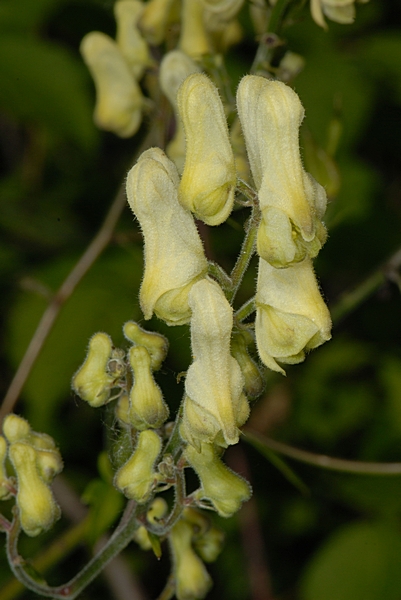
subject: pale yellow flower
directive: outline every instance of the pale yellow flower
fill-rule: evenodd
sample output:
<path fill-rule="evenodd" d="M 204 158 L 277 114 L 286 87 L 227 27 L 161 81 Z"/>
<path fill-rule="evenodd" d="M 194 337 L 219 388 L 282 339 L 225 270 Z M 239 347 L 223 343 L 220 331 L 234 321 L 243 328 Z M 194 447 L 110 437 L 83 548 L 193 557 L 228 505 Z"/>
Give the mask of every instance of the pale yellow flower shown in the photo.
<path fill-rule="evenodd" d="M 127 497 L 141 503 L 146 502 L 150 497 L 158 478 L 158 474 L 155 472 L 154 465 L 160 453 L 162 443 L 160 438 L 154 430 L 151 429 L 142 431 L 138 435 L 137 444 L 133 453 L 126 463 L 117 471 L 114 480 L 114 485 Z"/>
<path fill-rule="evenodd" d="M 139 0 L 118 0 L 114 6 L 114 13 L 117 24 L 116 42 L 123 56 L 129 65 L 132 73 L 135 79 L 139 80 L 143 74 L 144 70 L 151 64 L 151 60 L 148 45 L 138 28 L 138 22 L 143 12 L 145 5 Z"/>
<path fill-rule="evenodd" d="M 191 342 L 194 361 L 188 369 L 185 385 L 186 396 L 184 402 L 184 413 L 180 431 L 184 439 L 199 449 L 201 441 L 216 442 L 223 445 L 237 444 L 239 437 L 239 427 L 247 420 L 249 408 L 243 392 L 244 380 L 238 363 L 230 354 L 230 342 L 233 319 L 233 312 L 220 287 L 213 281 L 204 279 L 193 286 L 189 295 L 189 305 L 192 310 L 191 325 Z"/>
<path fill-rule="evenodd" d="M 262 362 L 272 370 L 284 373 L 278 362 L 292 364 L 302 362 L 305 357 L 305 352 L 322 344 L 331 338 L 331 321 L 329 312 L 320 294 L 310 259 L 303 261 L 285 269 L 276 269 L 260 258 L 256 297 L 255 301 L 257 306 L 255 328 L 257 348 Z"/>
<path fill-rule="evenodd" d="M 324 189 L 302 168 L 299 145 L 299 128 L 304 115 L 304 110 L 297 95 L 290 87 L 279 81 L 271 81 L 261 77 L 249 75 L 244 77 L 239 86 L 237 96 L 237 106 L 244 134 L 253 177 L 258 191 L 262 220 L 258 231 L 257 248 L 260 256 L 277 268 L 286 267 L 302 260 L 307 256 L 315 257 L 326 239 L 326 230 L 321 220 L 325 211 L 327 199 Z"/>
<path fill-rule="evenodd" d="M 206 501 L 214 508 L 219 515 L 226 518 L 230 517 L 238 511 L 244 501 L 248 500 L 252 493 L 250 485 L 241 477 L 229 469 L 220 459 L 213 444 L 202 443 L 200 452 L 191 446 L 187 446 L 185 453 L 185 457 L 200 479 L 201 488 L 193 493 L 193 497 L 202 504 Z"/>
<path fill-rule="evenodd" d="M 327 17 L 331 20 L 343 24 L 350 24 L 354 22 L 355 16 L 355 0 L 311 0 L 310 6 L 312 17 L 318 25 L 326 29 L 327 27 L 324 17 Z M 360 2 L 366 3 L 369 0 L 357 0 Z"/>
<path fill-rule="evenodd" d="M 201 58 L 202 55 L 211 53 L 212 51 L 209 38 L 204 25 L 204 14 L 205 8 L 200 0 L 182 0 L 181 17 L 181 33 L 179 41 L 179 49 L 192 58 Z"/>
<path fill-rule="evenodd" d="M 73 378 L 72 383 L 72 387 L 79 396 L 93 407 L 98 407 L 104 405 L 110 399 L 110 393 L 114 378 L 107 370 L 107 366 L 112 354 L 112 343 L 111 339 L 107 334 L 99 332 L 90 339 L 87 356 L 83 364 Z"/>
<path fill-rule="evenodd" d="M 195 216 L 209 225 L 219 225 L 227 219 L 233 208 L 236 179 L 235 161 L 229 138 L 228 130 L 223 106 L 216 88 L 207 76 L 203 74 L 193 74 L 186 79 L 179 89 L 177 99 L 179 113 L 183 123 L 186 141 L 186 152 L 184 169 L 179 188 L 179 200 L 185 207 L 193 212 Z"/>
<path fill-rule="evenodd" d="M 42 479 L 39 474 L 37 463 L 37 454 L 34 448 L 28 444 L 23 442 L 15 442 L 10 445 L 9 452 L 9 457 L 17 475 L 17 506 L 18 506 L 22 529 L 30 536 L 35 536 L 50 528 L 60 515 L 60 510 L 53 497 L 51 490 Z"/>
<path fill-rule="evenodd" d="M 173 560 L 173 564 L 175 585 L 175 593 L 177 600 L 200 600 L 204 598 L 212 585 L 211 579 L 202 561 L 194 551 L 192 547 L 193 526 L 181 518 L 171 530 L 168 538 L 170 545 Z"/>
<path fill-rule="evenodd" d="M 166 153 L 176 166 L 180 174 L 183 171 L 185 158 L 185 136 L 182 122 L 179 116 L 177 104 L 177 94 L 180 86 L 188 76 L 201 70 L 195 61 L 180 50 L 174 50 L 165 54 L 161 62 L 159 74 L 160 86 L 163 92 L 170 102 L 174 110 L 176 131 L 173 138 L 166 147 Z"/>
<path fill-rule="evenodd" d="M 169 411 L 159 387 L 154 380 L 151 368 L 151 358 L 145 347 L 141 346 L 135 346 L 130 349 L 129 356 L 129 360 L 132 368 L 134 382 L 129 396 L 130 404 L 129 418 L 132 425 L 137 429 L 156 428 L 160 427 L 168 417 Z"/>
<path fill-rule="evenodd" d="M 144 238 L 145 269 L 140 291 L 140 304 L 146 320 L 154 313 L 171 325 L 179 325 L 189 321 L 191 313 L 188 303 L 188 295 L 193 284 L 205 276 L 208 268 L 201 241 L 191 214 L 179 204 L 177 194 L 179 177 L 175 166 L 159 148 L 152 148 L 142 154 L 137 163 L 128 174 L 127 183 L 127 195 L 128 201 L 140 224 Z"/>
<path fill-rule="evenodd" d="M 129 65 L 121 53 L 116 43 L 108 36 L 100 32 L 91 32 L 84 37 L 81 43 L 80 50 L 86 64 L 91 72 L 96 88 L 96 103 L 94 115 L 94 120 L 98 127 L 116 134 L 123 138 L 132 136 L 139 128 L 142 118 L 143 97 L 139 86 L 132 74 Z"/>

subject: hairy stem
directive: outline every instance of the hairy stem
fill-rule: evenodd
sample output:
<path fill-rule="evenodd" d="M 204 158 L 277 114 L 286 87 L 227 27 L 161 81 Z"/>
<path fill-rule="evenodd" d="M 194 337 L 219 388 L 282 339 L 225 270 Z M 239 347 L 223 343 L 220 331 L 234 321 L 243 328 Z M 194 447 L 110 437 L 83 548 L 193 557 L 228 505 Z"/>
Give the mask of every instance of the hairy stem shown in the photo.
<path fill-rule="evenodd" d="M 73 600 L 95 579 L 107 564 L 129 544 L 138 525 L 135 503 L 131 501 L 127 505 L 126 509 L 119 524 L 107 543 L 91 561 L 75 576 L 68 582 L 60 586 L 54 587 L 48 586 L 43 580 L 39 580 L 31 575 L 23 558 L 19 555 L 17 545 L 20 529 L 18 514 L 14 519 L 12 528 L 7 534 L 7 555 L 10 566 L 16 578 L 27 588 L 44 597 Z"/>

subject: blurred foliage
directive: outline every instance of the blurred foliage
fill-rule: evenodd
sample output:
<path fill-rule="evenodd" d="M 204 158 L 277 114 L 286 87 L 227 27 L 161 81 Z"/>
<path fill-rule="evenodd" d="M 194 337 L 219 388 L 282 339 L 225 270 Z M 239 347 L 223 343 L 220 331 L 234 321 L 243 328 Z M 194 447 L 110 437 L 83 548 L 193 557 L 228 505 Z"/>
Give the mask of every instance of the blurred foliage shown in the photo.
<path fill-rule="evenodd" d="M 97 131 L 92 122 L 95 89 L 77 51 L 83 35 L 94 28 L 113 34 L 112 0 L 0 0 L 0 193 L 1 389 L 3 395 L 46 305 L 97 230 L 140 145 L 144 131 L 125 141 Z M 333 192 L 327 218 L 330 238 L 315 264 L 327 302 L 333 307 L 345 292 L 357 285 L 401 246 L 401 9 L 398 0 L 374 0 L 358 6 L 354 26 L 331 24 L 327 33 L 313 24 L 306 6 L 282 33 L 289 48 L 305 58 L 305 67 L 293 84 L 307 111 L 302 135 L 306 168 Z M 246 447 L 262 537 L 266 546 L 275 598 L 285 600 L 396 600 L 401 598 L 400 530 L 401 478 L 331 473 L 285 459 L 288 465 L 273 465 L 253 448 Z M 269 374 L 265 393 L 256 406 L 252 427 L 296 447 L 353 460 L 401 461 L 401 329 L 399 284 L 389 281 L 333 328 L 333 341 L 309 356 L 304 364 L 287 368 L 286 380 Z M 122 506 L 104 463 L 96 470 L 97 455 L 110 441 L 102 438 L 102 424 L 109 421 L 71 395 L 70 380 L 83 358 L 89 337 L 99 329 L 109 333 L 117 345 L 123 344 L 122 325 L 127 319 L 140 319 L 137 294 L 142 268 L 142 248 L 136 225 L 127 209 L 120 220 L 110 248 L 99 259 L 66 304 L 25 387 L 17 410 L 28 417 L 35 429 L 55 436 L 66 462 L 66 476 L 71 486 L 92 506 L 93 524 L 89 538 L 90 544 L 113 523 Z M 239 534 L 240 517 L 219 523 L 226 531 L 226 549 L 210 570 L 216 584 L 208 597 L 232 600 L 252 599 L 245 567 L 247 556 Z M 169 329 L 154 319 L 152 325 L 171 339 L 169 362 L 157 379 L 175 410 L 183 393 L 175 378 L 186 368 L 190 350 L 186 328 Z M 126 558 L 153 598 L 160 590 L 168 560 L 164 551 L 161 563 L 132 544 Z M 245 38 L 229 52 L 227 66 L 234 89 L 251 64 L 257 47 L 245 8 L 242 13 Z M 226 266 L 232 264 L 242 233 L 229 222 L 209 235 L 210 252 Z M 43 538 L 23 541 L 22 552 L 33 556 L 55 534 L 46 534 Z M 96 584 L 86 591 L 85 598 L 112 598 L 112 592 Z M 252 269 L 244 282 L 239 301 L 247 299 L 254 277 Z M 10 574 L 4 555 L 0 554 L 0 588 Z M 58 567 L 54 575 L 61 582 L 76 564 Z M 292 482 L 294 478 L 309 489 L 310 495 L 302 496 Z M 67 524 L 65 519 L 55 529 L 56 536 Z M 28 591 L 20 597 L 29 600 L 35 596 Z M 246 219 L 244 210 L 232 220 Z"/>

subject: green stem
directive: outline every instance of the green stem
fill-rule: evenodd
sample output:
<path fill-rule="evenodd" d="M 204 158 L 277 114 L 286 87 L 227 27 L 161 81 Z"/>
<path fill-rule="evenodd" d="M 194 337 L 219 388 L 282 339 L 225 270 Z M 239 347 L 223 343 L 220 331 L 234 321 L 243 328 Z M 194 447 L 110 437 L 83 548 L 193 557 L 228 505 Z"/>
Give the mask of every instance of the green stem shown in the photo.
<path fill-rule="evenodd" d="M 255 251 L 257 231 L 260 220 L 260 213 L 259 208 L 255 205 L 252 210 L 251 216 L 250 216 L 245 237 L 236 263 L 231 274 L 232 288 L 227 293 L 227 298 L 231 304 L 232 303 L 239 288 L 250 261 Z"/>
<path fill-rule="evenodd" d="M 232 288 L 232 282 L 230 278 L 221 266 L 215 262 L 209 261 L 209 266 L 208 270 L 210 275 L 215 278 L 225 292 Z"/>
<path fill-rule="evenodd" d="M 58 538 L 42 553 L 32 560 L 32 564 L 35 570 L 42 572 L 48 570 L 62 560 L 76 548 L 81 543 L 87 534 L 88 524 L 92 517 L 88 516 L 74 526 L 69 529 Z M 16 579 L 13 579 L 4 585 L 0 592 L 0 600 L 12 600 L 20 595 L 25 589 L 22 583 Z"/>
<path fill-rule="evenodd" d="M 276 33 L 279 31 L 284 15 L 286 9 L 291 0 L 277 0 L 270 14 L 270 18 L 266 29 L 267 33 Z"/>
<path fill-rule="evenodd" d="M 247 301 L 236 311 L 234 316 L 237 321 L 240 322 L 244 321 L 246 318 L 256 310 L 255 301 L 255 296 L 253 296 Z"/>
<path fill-rule="evenodd" d="M 342 295 L 339 300 L 330 311 L 332 316 L 333 322 L 337 323 L 343 319 L 354 310 L 378 289 L 389 279 L 391 280 L 396 278 L 395 276 L 401 265 L 401 248 L 399 248 L 385 263 L 358 286 L 354 289 Z"/>
<path fill-rule="evenodd" d="M 387 463 L 356 461 L 335 458 L 302 450 L 277 441 L 247 428 L 243 430 L 245 440 L 253 440 L 257 443 L 279 453 L 304 463 L 323 469 L 364 475 L 389 476 L 401 475 L 401 463 Z"/>
<path fill-rule="evenodd" d="M 17 544 L 20 531 L 20 523 L 17 515 L 14 519 L 12 529 L 7 534 L 7 555 L 10 566 L 15 576 L 25 587 L 44 597 L 73 600 L 92 582 L 109 562 L 129 544 L 138 525 L 135 503 L 129 502 L 118 526 L 106 544 L 92 560 L 75 576 L 68 583 L 55 587 L 48 586 L 45 582 L 39 581 L 28 573 L 28 569 L 24 560 L 18 553 Z"/>

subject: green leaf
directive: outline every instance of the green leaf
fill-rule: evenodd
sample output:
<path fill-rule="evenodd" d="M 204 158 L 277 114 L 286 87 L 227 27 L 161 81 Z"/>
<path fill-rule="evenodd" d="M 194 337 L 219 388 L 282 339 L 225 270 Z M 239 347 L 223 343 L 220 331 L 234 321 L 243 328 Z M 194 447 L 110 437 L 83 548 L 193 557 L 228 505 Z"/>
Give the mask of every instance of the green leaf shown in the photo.
<path fill-rule="evenodd" d="M 319 550 L 307 567 L 301 586 L 301 600 L 395 600 L 400 599 L 401 579 L 401 537 L 398 531 L 398 527 L 378 522 L 359 522 L 344 527 L 334 533 Z"/>
<path fill-rule="evenodd" d="M 0 108 L 13 117 L 28 124 L 32 123 L 44 125 L 53 132 L 75 142 L 84 149 L 90 149 L 96 140 L 97 132 L 92 121 L 92 102 L 87 84 L 88 77 L 82 63 L 64 48 L 48 42 L 44 42 L 27 36 L 7 34 L 0 37 Z"/>

